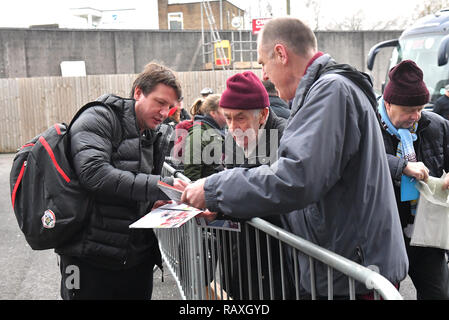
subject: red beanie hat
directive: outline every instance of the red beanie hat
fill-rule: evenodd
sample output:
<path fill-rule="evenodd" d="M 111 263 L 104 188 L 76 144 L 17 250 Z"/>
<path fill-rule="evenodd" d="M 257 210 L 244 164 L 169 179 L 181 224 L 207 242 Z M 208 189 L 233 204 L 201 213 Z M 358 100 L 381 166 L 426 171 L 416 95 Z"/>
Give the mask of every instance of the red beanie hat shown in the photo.
<path fill-rule="evenodd" d="M 422 106 L 429 102 L 429 92 L 423 80 L 423 71 L 411 60 L 404 60 L 390 70 L 389 75 L 390 80 L 385 88 L 383 96 L 385 101 L 400 106 Z"/>
<path fill-rule="evenodd" d="M 219 105 L 223 108 L 238 109 L 261 109 L 270 106 L 268 94 L 260 79 L 252 72 L 247 71 L 245 72 L 236 74 L 226 80 L 226 88 L 221 96 Z"/>

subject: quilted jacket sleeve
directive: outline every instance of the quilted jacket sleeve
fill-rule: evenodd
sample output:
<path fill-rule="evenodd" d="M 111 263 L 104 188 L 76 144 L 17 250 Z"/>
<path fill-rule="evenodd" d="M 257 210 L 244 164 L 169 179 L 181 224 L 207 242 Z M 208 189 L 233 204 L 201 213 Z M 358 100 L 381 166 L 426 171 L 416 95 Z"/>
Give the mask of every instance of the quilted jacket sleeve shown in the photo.
<path fill-rule="evenodd" d="M 396 154 L 397 153 L 398 141 L 395 137 L 389 134 L 386 130 L 382 128 L 382 132 L 385 149 L 389 168 L 392 179 L 395 184 L 399 184 L 401 180 L 403 170 L 407 166 L 408 162 L 406 159 L 397 157 Z"/>
<path fill-rule="evenodd" d="M 112 165 L 113 143 L 118 137 L 113 135 L 120 134 L 120 123 L 116 116 L 104 107 L 99 106 L 91 108 L 82 113 L 72 126 L 70 134 L 71 142 L 71 151 L 74 168 L 79 178 L 81 185 L 91 192 L 132 201 L 153 201 L 158 200 L 159 194 L 157 183 L 160 177 L 157 175 L 151 175 L 123 170 L 117 169 Z"/>
<path fill-rule="evenodd" d="M 401 181 L 402 173 L 406 166 L 407 166 L 408 162 L 407 160 L 403 158 L 399 158 L 393 155 L 389 154 L 387 154 L 388 165 L 389 167 L 392 178 L 395 183 L 399 183 Z"/>

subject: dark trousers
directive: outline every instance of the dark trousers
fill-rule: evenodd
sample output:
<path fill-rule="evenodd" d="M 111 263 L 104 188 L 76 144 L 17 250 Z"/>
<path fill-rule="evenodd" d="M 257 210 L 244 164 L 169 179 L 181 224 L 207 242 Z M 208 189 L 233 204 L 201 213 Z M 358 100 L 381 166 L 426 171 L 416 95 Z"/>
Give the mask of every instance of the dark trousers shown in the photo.
<path fill-rule="evenodd" d="M 134 267 L 123 270 L 112 270 L 100 268 L 78 258 L 60 255 L 61 287 L 61 297 L 65 300 L 146 300 L 151 299 L 153 284 L 153 272 L 154 262 L 148 261 Z"/>
<path fill-rule="evenodd" d="M 405 238 L 407 252 L 409 260 L 409 275 L 417 291 L 417 300 L 449 300 L 449 271 L 445 254 L 445 250 L 436 248 L 412 246 L 409 245 L 411 239 Z"/>

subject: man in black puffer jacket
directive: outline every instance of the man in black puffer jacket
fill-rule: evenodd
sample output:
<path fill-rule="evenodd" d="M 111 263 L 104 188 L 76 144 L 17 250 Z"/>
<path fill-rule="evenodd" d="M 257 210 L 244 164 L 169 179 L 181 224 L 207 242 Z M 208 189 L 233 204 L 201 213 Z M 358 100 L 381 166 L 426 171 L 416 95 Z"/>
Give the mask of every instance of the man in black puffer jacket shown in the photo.
<path fill-rule="evenodd" d="M 161 266 L 161 258 L 156 237 L 152 229 L 129 229 L 129 225 L 147 213 L 152 207 L 155 201 L 166 198 L 159 190 L 157 186 L 165 157 L 168 153 L 169 137 L 166 126 L 161 124 L 168 114 L 169 110 L 178 104 L 182 96 L 180 84 L 172 71 L 158 64 L 150 63 L 136 79 L 131 92 L 133 98 L 125 99 L 109 94 L 97 99 L 111 108 L 100 105 L 88 109 L 76 120 L 70 131 L 71 151 L 73 165 L 81 183 L 92 195 L 94 199 L 90 216 L 83 231 L 69 244 L 55 251 L 60 254 L 61 284 L 61 295 L 63 299 L 150 299 L 153 285 L 153 268 L 155 264 Z M 164 182 L 180 187 L 185 184 L 178 179 L 165 178 Z M 79 279 L 74 279 L 74 275 L 79 275 Z"/>

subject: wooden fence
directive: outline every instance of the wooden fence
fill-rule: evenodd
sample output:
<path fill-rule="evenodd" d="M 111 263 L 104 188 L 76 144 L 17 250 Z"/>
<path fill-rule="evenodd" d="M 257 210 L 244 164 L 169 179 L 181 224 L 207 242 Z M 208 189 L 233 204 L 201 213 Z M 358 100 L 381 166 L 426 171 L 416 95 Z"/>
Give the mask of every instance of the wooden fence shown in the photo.
<path fill-rule="evenodd" d="M 133 82 L 137 74 L 121 74 L 119 75 L 95 75 L 83 77 L 55 77 L 0 79 L 0 153 L 14 152 L 27 141 L 57 122 L 64 122 L 68 123 L 77 110 L 86 103 L 93 100 L 105 93 L 111 93 L 124 97 L 128 97 Z M 210 87 L 217 93 L 221 93 L 224 89 L 228 77 L 240 71 L 215 71 L 181 72 L 177 73 L 183 88 L 183 106 L 188 109 L 195 99 L 199 97 L 201 89 L 205 87 Z M 262 70 L 253 70 L 260 78 Z"/>

